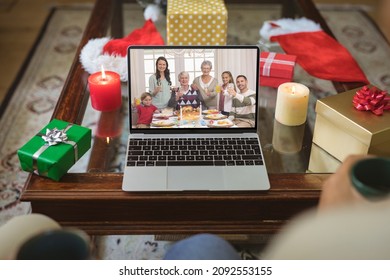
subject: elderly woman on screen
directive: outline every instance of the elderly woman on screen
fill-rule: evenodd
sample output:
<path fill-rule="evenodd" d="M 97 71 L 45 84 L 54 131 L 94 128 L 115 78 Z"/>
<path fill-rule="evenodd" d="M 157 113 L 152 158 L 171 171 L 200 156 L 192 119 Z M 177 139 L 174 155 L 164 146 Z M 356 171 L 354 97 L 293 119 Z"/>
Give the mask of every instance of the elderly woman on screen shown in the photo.
<path fill-rule="evenodd" d="M 206 107 L 210 109 L 211 108 L 216 108 L 217 106 L 217 93 L 215 89 L 218 83 L 217 79 L 216 79 L 210 75 L 210 73 L 212 69 L 212 64 L 210 61 L 206 60 L 202 62 L 201 67 L 202 75 L 195 78 L 193 82 L 192 86 L 195 90 L 199 90 L 200 93 L 204 101 Z"/>
<path fill-rule="evenodd" d="M 180 86 L 172 90 L 171 98 L 168 103 L 168 107 L 171 107 L 177 110 L 182 106 L 189 105 L 194 108 L 198 108 L 201 103 L 204 104 L 204 101 L 199 91 L 192 88 L 189 84 L 189 73 L 185 71 L 179 72 L 178 78 Z"/>

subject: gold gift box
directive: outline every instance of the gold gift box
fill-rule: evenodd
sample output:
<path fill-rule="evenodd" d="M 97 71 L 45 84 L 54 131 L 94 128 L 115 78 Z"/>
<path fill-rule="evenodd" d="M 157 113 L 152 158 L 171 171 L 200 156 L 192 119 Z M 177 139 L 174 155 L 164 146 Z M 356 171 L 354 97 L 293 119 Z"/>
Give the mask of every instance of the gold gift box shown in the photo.
<path fill-rule="evenodd" d="M 167 10 L 167 45 L 226 45 L 227 31 L 227 10 L 223 0 L 169 0 Z"/>
<path fill-rule="evenodd" d="M 373 154 L 383 156 L 390 156 L 390 111 L 384 111 L 383 116 L 378 116 L 369 111 L 359 111 L 353 107 L 352 100 L 359 88 L 342 93 L 317 100 L 316 107 L 317 114 L 316 119 L 313 137 L 312 141 L 342 162 L 349 154 Z"/>
<path fill-rule="evenodd" d="M 340 166 L 341 162 L 327 152 L 323 149 L 318 146 L 314 143 L 312 143 L 310 155 L 308 168 L 308 172 L 313 173 L 335 173 L 338 167 Z"/>

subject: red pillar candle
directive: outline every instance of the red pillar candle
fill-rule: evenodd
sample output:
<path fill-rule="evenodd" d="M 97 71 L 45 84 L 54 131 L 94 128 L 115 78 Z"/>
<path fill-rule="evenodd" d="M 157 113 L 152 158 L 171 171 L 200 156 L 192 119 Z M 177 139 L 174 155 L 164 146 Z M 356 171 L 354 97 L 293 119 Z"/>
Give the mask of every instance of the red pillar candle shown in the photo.
<path fill-rule="evenodd" d="M 121 93 L 121 86 L 120 77 L 117 73 L 110 71 L 105 71 L 102 67 L 102 71 L 90 75 L 88 79 L 90 95 L 91 99 L 92 106 L 95 110 L 106 112 L 115 110 L 121 107 L 122 98 Z"/>

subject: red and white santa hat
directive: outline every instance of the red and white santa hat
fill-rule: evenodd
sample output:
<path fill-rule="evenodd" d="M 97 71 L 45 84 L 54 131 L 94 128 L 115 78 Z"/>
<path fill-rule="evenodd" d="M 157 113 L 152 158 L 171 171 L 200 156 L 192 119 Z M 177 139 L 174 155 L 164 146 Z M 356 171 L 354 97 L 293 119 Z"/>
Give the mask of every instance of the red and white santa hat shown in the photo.
<path fill-rule="evenodd" d="M 313 21 L 303 17 L 304 18 L 291 19 L 293 18 L 284 18 L 277 20 L 264 22 L 263 26 L 261 27 L 260 32 L 261 37 L 269 41 L 272 36 L 275 36 L 300 32 L 313 32 L 322 30 L 319 24 Z"/>
<path fill-rule="evenodd" d="M 121 81 L 127 81 L 127 48 L 131 45 L 164 45 L 164 40 L 154 24 L 154 22 L 158 20 L 160 13 L 160 9 L 158 5 L 153 4 L 147 6 L 144 12 L 145 23 L 141 28 L 133 30 L 131 33 L 124 37 L 119 39 L 113 39 L 109 37 L 97 38 L 89 40 L 87 44 L 83 48 L 80 54 L 80 61 L 84 69 L 91 74 L 100 71 L 102 65 L 105 70 L 117 72 L 120 76 Z"/>
<path fill-rule="evenodd" d="M 358 82 L 369 83 L 365 75 L 358 64 L 347 49 L 321 29 L 320 25 L 306 18 L 291 19 L 287 18 L 265 22 L 260 30 L 261 37 L 272 42 L 276 41 L 286 53 L 297 56 L 297 63 L 311 75 L 323 79 L 342 82 Z"/>

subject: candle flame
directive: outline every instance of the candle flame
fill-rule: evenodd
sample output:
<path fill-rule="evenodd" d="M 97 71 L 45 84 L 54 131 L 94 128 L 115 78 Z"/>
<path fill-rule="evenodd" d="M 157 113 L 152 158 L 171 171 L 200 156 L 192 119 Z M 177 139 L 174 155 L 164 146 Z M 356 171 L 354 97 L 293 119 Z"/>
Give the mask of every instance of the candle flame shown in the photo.
<path fill-rule="evenodd" d="M 292 86 L 292 94 L 295 94 L 296 89 L 295 86 Z"/>
<path fill-rule="evenodd" d="M 104 69 L 103 65 L 101 65 L 101 67 L 102 79 L 105 80 L 106 78 L 105 70 Z"/>

